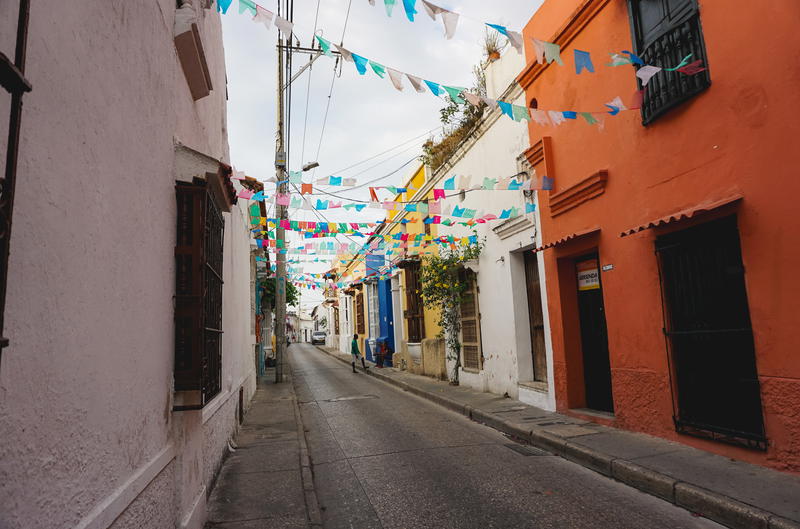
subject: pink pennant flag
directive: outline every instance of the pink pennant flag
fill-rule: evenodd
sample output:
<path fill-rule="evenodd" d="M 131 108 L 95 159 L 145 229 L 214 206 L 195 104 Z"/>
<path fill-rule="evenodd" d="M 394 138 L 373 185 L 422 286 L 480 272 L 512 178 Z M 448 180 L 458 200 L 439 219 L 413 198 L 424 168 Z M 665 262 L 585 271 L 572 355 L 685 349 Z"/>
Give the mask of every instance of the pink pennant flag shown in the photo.
<path fill-rule="evenodd" d="M 250 199 L 254 194 L 252 191 L 245 189 L 241 189 L 236 196 L 239 198 L 246 199 Z"/>
<path fill-rule="evenodd" d="M 482 100 L 480 96 L 467 91 L 464 91 L 462 94 L 467 101 L 474 106 L 479 106 Z"/>
<path fill-rule="evenodd" d="M 429 203 L 428 213 L 431 215 L 438 214 L 442 213 L 441 212 L 441 203 L 438 201 L 434 201 Z"/>
<path fill-rule="evenodd" d="M 386 70 L 389 76 L 390 80 L 396 90 L 400 91 L 404 91 L 404 87 L 402 82 L 402 78 L 403 74 L 396 70 L 387 67 Z"/>
<path fill-rule="evenodd" d="M 256 14 L 253 18 L 253 21 L 257 23 L 263 23 L 266 28 L 270 29 L 274 14 L 272 12 L 265 9 L 260 6 L 256 5 Z"/>
<path fill-rule="evenodd" d="M 631 109 L 641 109 L 643 102 L 645 88 L 641 90 L 637 90 L 633 95 L 628 108 Z"/>
<path fill-rule="evenodd" d="M 433 196 L 434 200 L 437 200 L 445 198 L 445 193 L 444 189 L 433 189 Z"/>
<path fill-rule="evenodd" d="M 706 70 L 706 68 L 701 66 L 702 64 L 702 60 L 698 60 L 676 69 L 678 71 L 687 75 L 694 75 L 701 72 Z"/>
<path fill-rule="evenodd" d="M 280 206 L 289 206 L 290 202 L 290 195 L 288 194 L 283 194 L 279 193 L 275 195 L 276 200 L 276 204 Z"/>
<path fill-rule="evenodd" d="M 531 38 L 536 56 L 537 63 L 542 64 L 544 63 L 545 55 L 545 47 L 544 42 L 535 38 Z"/>

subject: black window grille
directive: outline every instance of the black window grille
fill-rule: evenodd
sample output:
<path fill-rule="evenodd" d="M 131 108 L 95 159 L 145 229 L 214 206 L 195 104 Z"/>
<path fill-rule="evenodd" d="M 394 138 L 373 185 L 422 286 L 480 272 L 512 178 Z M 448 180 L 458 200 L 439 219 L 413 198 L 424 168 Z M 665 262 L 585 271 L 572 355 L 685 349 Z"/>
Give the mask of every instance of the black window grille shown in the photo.
<path fill-rule="evenodd" d="M 24 76 L 26 55 L 29 14 L 29 0 L 21 0 L 19 3 L 16 40 L 13 61 L 0 50 L 0 84 L 11 96 L 9 115 L 9 124 L 4 174 L 0 180 L 0 357 L 3 349 L 10 343 L 4 336 L 4 314 L 8 273 L 8 264 L 14 200 L 22 110 L 22 98 L 24 93 L 31 90 L 31 84 Z"/>
<path fill-rule="evenodd" d="M 690 62 L 701 60 L 703 67 L 708 68 L 707 59 L 697 0 L 628 0 L 629 11 L 635 52 L 645 64 L 668 68 L 678 65 L 683 58 L 691 54 Z M 647 125 L 670 110 L 705 90 L 711 82 L 708 70 L 692 75 L 687 75 L 677 71 L 669 71 L 663 70 L 656 75 L 647 83 L 641 110 L 643 124 Z"/>
<path fill-rule="evenodd" d="M 756 367 L 754 342 L 750 319 L 738 231 L 734 215 L 656 238 L 656 247 L 659 259 L 666 320 L 665 332 L 668 343 L 676 406 L 675 423 L 678 432 L 766 450 L 759 384 Z"/>
<path fill-rule="evenodd" d="M 177 240 L 175 252 L 176 275 L 175 328 L 175 360 L 174 375 L 176 391 L 199 392 L 199 407 L 203 406 L 221 391 L 221 349 L 222 327 L 223 249 L 224 221 L 220 209 L 215 202 L 204 181 L 196 180 L 191 184 L 179 182 L 176 186 L 177 214 Z"/>

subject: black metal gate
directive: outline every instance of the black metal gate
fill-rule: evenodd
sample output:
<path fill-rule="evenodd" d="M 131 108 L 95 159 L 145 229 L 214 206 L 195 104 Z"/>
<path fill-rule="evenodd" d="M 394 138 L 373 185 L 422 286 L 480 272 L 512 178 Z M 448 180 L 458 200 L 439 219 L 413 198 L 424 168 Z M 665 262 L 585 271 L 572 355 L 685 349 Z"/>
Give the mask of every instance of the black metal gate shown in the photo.
<path fill-rule="evenodd" d="M 752 330 L 746 293 L 739 235 L 734 215 L 656 238 L 656 248 L 659 258 L 666 319 L 665 333 L 668 339 L 676 407 L 675 424 L 679 432 L 766 450 L 766 444 Z"/>

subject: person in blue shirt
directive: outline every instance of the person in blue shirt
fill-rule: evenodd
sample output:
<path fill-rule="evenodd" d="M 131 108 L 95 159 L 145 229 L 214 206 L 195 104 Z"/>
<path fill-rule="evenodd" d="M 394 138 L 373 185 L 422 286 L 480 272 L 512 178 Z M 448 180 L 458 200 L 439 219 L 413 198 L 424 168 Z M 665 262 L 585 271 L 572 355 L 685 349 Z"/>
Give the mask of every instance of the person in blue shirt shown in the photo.
<path fill-rule="evenodd" d="M 366 365 L 363 357 L 360 352 L 358 344 L 358 335 L 354 335 L 351 345 L 351 353 L 353 357 L 352 366 L 353 373 L 357 373 L 355 366 L 359 359 L 365 371 L 369 368 Z"/>

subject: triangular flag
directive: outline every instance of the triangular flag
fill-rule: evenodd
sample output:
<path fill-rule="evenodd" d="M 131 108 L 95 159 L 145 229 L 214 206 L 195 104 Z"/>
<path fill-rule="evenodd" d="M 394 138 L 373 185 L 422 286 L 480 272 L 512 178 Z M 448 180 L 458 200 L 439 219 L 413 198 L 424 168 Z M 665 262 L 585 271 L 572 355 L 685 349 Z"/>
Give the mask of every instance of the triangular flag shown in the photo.
<path fill-rule="evenodd" d="M 640 90 L 636 90 L 632 96 L 631 101 L 628 107 L 630 109 L 641 109 L 643 102 L 645 89 Z"/>
<path fill-rule="evenodd" d="M 507 30 L 507 36 L 510 44 L 516 49 L 518 53 L 523 54 L 524 52 L 523 43 L 523 39 L 522 35 L 518 32 Z"/>
<path fill-rule="evenodd" d="M 408 78 L 412 85 L 418 93 L 426 92 L 421 78 L 406 73 L 406 77 Z"/>
<path fill-rule="evenodd" d="M 662 68 L 656 66 L 648 65 L 644 65 L 636 72 L 636 76 L 641 80 L 642 86 L 646 86 L 649 82 L 651 78 L 662 70 Z"/>
<path fill-rule="evenodd" d="M 515 121 L 519 121 L 523 120 L 530 121 L 531 117 L 527 108 L 523 106 L 517 105 L 512 105 L 512 116 Z"/>
<path fill-rule="evenodd" d="M 253 16 L 257 16 L 257 7 L 255 3 L 251 0 L 239 0 L 239 14 L 243 14 L 245 11 L 249 11 Z"/>
<path fill-rule="evenodd" d="M 366 72 L 366 67 L 369 61 L 367 58 L 361 56 L 351 52 L 352 57 L 358 72 L 360 75 L 364 75 Z"/>
<path fill-rule="evenodd" d="M 391 17 L 392 13 L 393 10 L 396 3 L 396 0 L 384 0 L 385 7 L 387 15 L 387 16 Z"/>
<path fill-rule="evenodd" d="M 233 0 L 217 0 L 217 11 L 223 13 L 221 14 L 226 14 Z"/>
<path fill-rule="evenodd" d="M 558 64 L 563 66 L 563 61 L 560 56 L 560 46 L 554 43 L 547 42 L 543 42 L 545 50 L 545 59 L 548 63 L 552 63 L 554 61 Z"/>
<path fill-rule="evenodd" d="M 509 117 L 513 119 L 514 119 L 512 105 L 509 103 L 502 101 L 497 100 L 497 103 L 501 110 L 503 114 L 505 114 Z"/>
<path fill-rule="evenodd" d="M 441 93 L 440 85 L 437 83 L 431 81 L 425 80 L 424 81 L 424 82 L 429 88 L 434 95 L 439 96 Z"/>
<path fill-rule="evenodd" d="M 379 77 L 383 78 L 386 73 L 386 68 L 382 65 L 371 60 L 369 60 L 369 64 L 372 69 Z"/>
<path fill-rule="evenodd" d="M 317 40 L 323 53 L 331 58 L 333 56 L 330 49 L 331 45 L 331 42 L 317 35 L 314 36 Z"/>
<path fill-rule="evenodd" d="M 398 91 L 403 91 L 404 88 L 402 82 L 402 73 L 395 70 L 387 67 L 386 70 L 393 85 Z"/>
<path fill-rule="evenodd" d="M 545 50 L 544 42 L 536 38 L 532 38 L 534 49 L 536 55 L 536 59 L 539 64 L 544 64 Z"/>
<path fill-rule="evenodd" d="M 455 33 L 459 19 L 459 14 L 457 13 L 445 10 L 442 14 L 442 19 L 445 29 L 445 35 L 446 39 L 452 39 Z"/>
<path fill-rule="evenodd" d="M 550 124 L 547 113 L 542 110 L 531 109 L 531 115 L 534 121 L 538 124 L 542 126 L 547 126 Z"/>
<path fill-rule="evenodd" d="M 479 106 L 482 101 L 481 97 L 478 95 L 466 91 L 462 94 L 467 101 L 474 106 Z"/>
<path fill-rule="evenodd" d="M 563 122 L 565 121 L 565 119 L 563 113 L 558 111 L 548 111 L 548 116 L 553 125 L 558 125 Z"/>
<path fill-rule="evenodd" d="M 463 104 L 466 102 L 459 95 L 467 89 L 464 88 L 452 87 L 448 86 L 442 86 L 444 89 L 455 103 Z"/>
<path fill-rule="evenodd" d="M 678 71 L 687 75 L 694 75 L 701 72 L 706 70 L 706 68 L 702 66 L 702 60 L 698 60 L 691 63 L 676 69 Z"/>
<path fill-rule="evenodd" d="M 338 45 L 334 43 L 332 43 L 333 45 L 345 60 L 350 62 L 354 62 L 351 52 L 343 47 Z"/>
<path fill-rule="evenodd" d="M 624 104 L 619 96 L 617 96 L 611 101 L 604 105 L 610 108 L 609 114 L 614 115 L 618 114 L 620 110 L 625 110 L 628 108 Z"/>
<path fill-rule="evenodd" d="M 275 25 L 287 38 L 291 36 L 293 31 L 293 23 L 285 19 L 279 15 L 275 15 Z"/>
<path fill-rule="evenodd" d="M 444 9 L 426 0 L 422 0 L 423 7 L 432 20 L 435 20 L 437 14 L 439 14 L 445 11 Z"/>
<path fill-rule="evenodd" d="M 590 53 L 582 50 L 574 49 L 574 57 L 576 74 L 580 74 L 584 68 L 590 72 L 590 73 L 594 73 L 594 67 L 591 60 Z"/>
<path fill-rule="evenodd" d="M 407 17 L 410 21 L 414 22 L 414 16 L 417 12 L 415 8 L 416 0 L 403 0 L 404 9 Z"/>
<path fill-rule="evenodd" d="M 495 100 L 487 97 L 481 97 L 481 99 L 489 108 L 493 108 L 498 106 L 498 101 Z"/>

